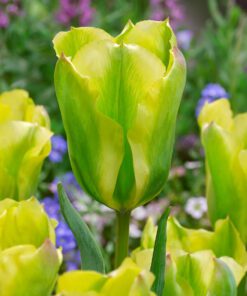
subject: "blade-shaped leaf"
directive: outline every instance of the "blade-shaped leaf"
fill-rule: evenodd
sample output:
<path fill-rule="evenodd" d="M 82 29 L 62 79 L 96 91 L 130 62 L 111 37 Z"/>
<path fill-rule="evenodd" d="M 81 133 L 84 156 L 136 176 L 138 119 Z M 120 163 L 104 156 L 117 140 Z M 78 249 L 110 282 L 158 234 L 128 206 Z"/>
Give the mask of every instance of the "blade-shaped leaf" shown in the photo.
<path fill-rule="evenodd" d="M 105 272 L 105 266 L 102 254 L 98 245 L 85 222 L 81 218 L 77 211 L 73 208 L 61 183 L 58 183 L 58 192 L 61 211 L 66 221 L 69 226 L 75 237 L 80 251 L 82 263 L 82 269 L 87 270 L 94 270 L 103 273 Z"/>
<path fill-rule="evenodd" d="M 167 208 L 161 217 L 159 222 L 158 225 L 158 229 L 156 238 L 155 243 L 151 267 L 151 271 L 155 276 L 155 280 L 152 289 L 158 296 L 162 296 L 164 288 L 165 282 L 165 276 L 166 254 L 166 232 L 167 220 L 170 212 L 170 208 Z"/>

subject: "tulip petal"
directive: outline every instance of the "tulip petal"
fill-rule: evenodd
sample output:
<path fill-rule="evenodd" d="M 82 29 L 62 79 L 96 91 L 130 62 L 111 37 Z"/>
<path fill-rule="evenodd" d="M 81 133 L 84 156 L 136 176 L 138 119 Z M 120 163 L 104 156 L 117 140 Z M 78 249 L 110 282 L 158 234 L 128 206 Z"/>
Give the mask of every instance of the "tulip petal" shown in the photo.
<path fill-rule="evenodd" d="M 92 271 L 72 271 L 64 274 L 59 277 L 57 285 L 57 290 L 56 288 L 57 293 L 60 293 L 66 291 L 70 296 L 70 293 L 81 293 L 91 291 L 99 291 L 104 284 L 106 282 L 107 278 L 106 276 L 96 272 Z"/>
<path fill-rule="evenodd" d="M 28 92 L 20 89 L 16 89 L 11 91 L 5 92 L 0 95 L 0 124 L 8 120 L 23 121 L 31 122 L 39 124 L 41 126 L 49 128 L 50 126 L 50 122 L 49 117 L 46 111 L 43 106 L 36 106 L 33 101 L 29 96 Z"/>
<path fill-rule="evenodd" d="M 213 223 L 218 219 L 229 216 L 239 231 L 244 242 L 247 242 L 247 234 L 246 230 L 247 220 L 246 210 L 247 206 L 247 200 L 246 196 L 247 188 L 247 180 L 239 161 L 239 157 L 241 145 L 232 135 L 224 130 L 216 124 L 212 123 L 202 131 L 202 139 L 205 149 L 208 168 L 207 185 L 207 192 L 209 215 Z"/>
<path fill-rule="evenodd" d="M 247 147 L 247 113 L 242 113 L 244 114 L 239 114 L 234 117 L 234 131 L 237 138 L 242 144 L 244 149 L 246 149 Z"/>
<path fill-rule="evenodd" d="M 86 78 L 80 75 L 70 61 L 63 56 L 57 63 L 55 74 L 55 83 L 56 91 L 65 129 L 67 135 L 69 152 L 73 170 L 80 184 L 95 198 L 111 207 L 118 207 L 112 198 L 117 178 L 118 173 L 123 157 L 123 134 L 121 126 L 100 112 L 96 108 L 95 97 L 97 96 L 90 86 L 90 81 Z"/>
<path fill-rule="evenodd" d="M 114 197 L 123 209 L 127 208 L 128 199 L 133 199 L 130 193 L 134 194 L 133 189 L 135 182 L 132 156 L 127 137 L 127 132 L 131 127 L 137 111 L 138 102 L 147 94 L 148 90 L 157 80 L 162 78 L 166 69 L 159 60 L 144 49 L 131 45 L 117 45 L 111 42 L 100 42 L 93 42 L 82 48 L 73 59 L 73 63 L 82 76 L 89 77 L 96 88 L 99 94 L 97 98 L 97 107 L 99 111 L 109 118 L 110 118 L 123 127 L 125 156 L 120 168 Z M 109 200 L 111 195 L 107 195 Z M 111 137 L 115 133 L 111 133 Z"/>
<path fill-rule="evenodd" d="M 27 199 L 32 195 L 37 184 L 40 171 L 44 158 L 49 154 L 50 148 L 50 138 L 52 134 L 49 130 L 27 122 L 9 121 L 0 125 L 0 200 L 7 197 L 10 197 L 17 200 L 20 199 Z"/>
<path fill-rule="evenodd" d="M 51 221 L 48 217 L 43 208 L 35 198 L 30 199 L 25 201 L 19 202 L 9 199 L 5 199 L 2 201 L 0 201 L 0 251 L 10 247 L 18 245 L 30 244 L 37 247 L 41 246 L 44 241 L 48 238 L 55 244 L 55 234 L 53 226 Z"/>
<path fill-rule="evenodd" d="M 61 32 L 57 34 L 53 40 L 54 48 L 56 53 L 59 58 L 63 52 L 64 56 L 65 55 L 73 58 L 79 49 L 81 48 L 87 44 L 93 41 L 100 40 L 111 40 L 114 38 L 103 30 L 96 28 L 86 27 L 74 28 L 72 27 L 70 31 L 66 32 Z"/>
<path fill-rule="evenodd" d="M 169 24 L 169 20 L 161 21 L 154 21 L 148 20 L 139 22 L 134 25 L 129 22 L 125 28 L 125 32 L 116 37 L 116 39 L 119 43 L 119 39 L 120 35 L 121 37 L 120 41 L 128 44 L 136 44 L 146 49 L 156 55 L 164 64 L 167 67 L 169 63 L 170 55 L 170 48 L 176 46 L 176 39 L 174 34 Z"/>
<path fill-rule="evenodd" d="M 213 122 L 223 128 L 227 131 L 231 131 L 233 127 L 234 123 L 233 120 L 233 116 L 230 105 L 229 100 L 225 99 L 220 99 L 210 103 L 207 102 L 202 109 L 198 118 L 198 122 L 200 127 L 201 127 L 202 129 L 205 124 L 207 125 Z"/>
<path fill-rule="evenodd" d="M 175 47 L 171 52 L 170 62 L 168 67 L 168 71 L 163 78 L 159 81 L 154 86 L 138 105 L 138 109 L 135 123 L 128 133 L 128 138 L 131 148 L 133 156 L 134 168 L 136 184 L 136 193 L 135 200 L 131 199 L 133 203 L 136 202 L 135 206 L 145 203 L 155 197 L 162 189 L 167 178 L 171 160 L 173 147 L 177 114 L 185 82 L 185 63 L 182 55 Z"/>
<path fill-rule="evenodd" d="M 47 240 L 38 250 L 34 246 L 28 245 L 18 246 L 7 249 L 0 253 L 0 296 L 17 296 L 30 295 L 30 291 L 34 295 L 50 296 L 54 286 L 61 261 L 61 259 L 54 246 Z"/>

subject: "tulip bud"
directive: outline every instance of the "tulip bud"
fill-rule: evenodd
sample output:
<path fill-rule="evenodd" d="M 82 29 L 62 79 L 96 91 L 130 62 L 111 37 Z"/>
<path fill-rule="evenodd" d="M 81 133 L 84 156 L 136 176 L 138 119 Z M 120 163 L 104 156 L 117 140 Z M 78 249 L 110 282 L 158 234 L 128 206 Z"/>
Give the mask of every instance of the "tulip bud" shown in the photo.
<path fill-rule="evenodd" d="M 143 21 L 134 25 L 129 21 L 121 34 L 115 38 L 100 29 L 92 28 L 73 28 L 68 32 L 61 32 L 54 38 L 54 48 L 59 59 L 56 66 L 55 75 L 55 87 L 68 142 L 69 153 L 73 170 L 81 186 L 95 199 L 116 210 L 130 210 L 153 199 L 162 189 L 166 180 L 170 166 L 174 140 L 175 127 L 177 114 L 185 82 L 185 61 L 177 47 L 176 38 L 168 22 Z"/>
<path fill-rule="evenodd" d="M 92 295 L 123 296 L 127 295 L 132 296 L 155 296 L 155 294 L 151 292 L 151 286 L 153 282 L 154 277 L 149 271 L 143 270 L 139 267 L 129 258 L 127 258 L 118 269 L 114 271 L 107 275 L 100 274 L 96 272 L 90 271 L 76 271 L 68 272 L 59 277 L 57 288 L 57 293 L 64 296 L 83 295 Z"/>
<path fill-rule="evenodd" d="M 208 210 L 210 218 L 213 224 L 219 219 L 229 216 L 238 230 L 245 244 L 247 243 L 247 178 L 247 113 L 238 114 L 234 118 L 228 100 L 222 99 L 215 102 L 205 105 L 201 112 L 198 120 L 201 127 L 202 142 L 205 149 L 207 170 L 207 190 Z"/>
<path fill-rule="evenodd" d="M 0 200 L 7 197 L 17 200 L 27 199 L 33 194 L 38 182 L 38 178 L 44 159 L 50 153 L 50 138 L 52 134 L 49 130 L 49 118 L 43 107 L 34 105 L 33 101 L 28 97 L 28 93 L 22 90 L 14 90 L 0 95 Z"/>
<path fill-rule="evenodd" d="M 35 198 L 30 199 L 25 201 L 17 202 L 10 199 L 6 199 L 0 202 L 0 251 L 8 248 L 13 246 L 30 244 L 36 247 L 41 246 L 46 239 L 50 239 L 55 244 L 55 235 L 54 226 L 55 222 L 48 217 L 43 208 Z"/>
<path fill-rule="evenodd" d="M 26 295 L 45 296 L 50 296 L 54 287 L 61 261 L 61 255 L 48 239 L 41 247 L 37 248 L 31 245 L 21 245 L 6 249 L 0 253 L 0 296 L 22 296 Z"/>

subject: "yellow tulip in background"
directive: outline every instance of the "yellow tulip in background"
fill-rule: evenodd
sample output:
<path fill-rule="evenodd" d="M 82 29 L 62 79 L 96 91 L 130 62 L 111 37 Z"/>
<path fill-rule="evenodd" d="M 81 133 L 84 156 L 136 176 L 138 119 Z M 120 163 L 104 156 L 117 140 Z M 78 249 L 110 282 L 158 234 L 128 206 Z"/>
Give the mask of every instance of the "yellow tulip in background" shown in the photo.
<path fill-rule="evenodd" d="M 68 32 L 60 32 L 54 39 L 54 46 L 58 59 L 55 72 L 55 87 L 58 101 L 67 137 L 70 159 L 73 170 L 79 183 L 95 199 L 118 211 L 128 211 L 154 198 L 162 189 L 168 176 L 173 148 L 176 118 L 185 82 L 185 61 L 177 47 L 176 38 L 167 20 L 163 22 L 147 21 L 140 22 L 135 25 L 129 21 L 120 35 L 113 37 L 101 29 L 93 28 L 73 28 Z"/>
<path fill-rule="evenodd" d="M 7 199 L 0 201 L 0 296 L 50 296 L 54 287 L 57 277 L 62 258 L 60 250 L 56 250 L 55 244 L 55 234 L 54 230 L 55 224 L 54 220 L 49 219 L 43 208 L 35 198 L 19 202 L 15 201 L 11 199 Z"/>
<path fill-rule="evenodd" d="M 49 118 L 44 108 L 40 106 L 35 106 L 33 102 L 26 91 L 22 90 L 15 90 L 0 94 L 0 200 L 7 197 L 12 199 L 19 200 L 30 198 L 36 189 L 39 174 L 44 160 L 50 151 L 50 139 L 52 134 L 49 129 Z"/>
<path fill-rule="evenodd" d="M 216 296 L 229 295 L 236 295 L 237 287 L 247 271 L 247 253 L 244 245 L 236 229 L 229 219 L 219 220 L 216 225 L 214 232 L 208 231 L 202 229 L 196 230 L 182 227 L 174 217 L 169 217 L 167 225 L 167 254 L 165 278 L 165 288 L 162 295 L 183 296 L 201 296 L 212 295 Z M 157 228 L 149 218 L 144 230 L 141 241 L 141 246 L 132 252 L 132 258 L 140 268 L 149 270 L 151 263 L 153 252 L 154 244 Z"/>
<path fill-rule="evenodd" d="M 74 271 L 68 272 L 59 277 L 57 288 L 57 292 L 59 296 L 87 296 L 85 295 L 99 296 L 156 296 L 151 290 L 151 286 L 155 277 L 149 271 L 143 270 L 134 263 L 130 258 L 126 258 L 122 264 L 118 269 L 111 272 L 110 274 L 106 275 L 91 271 Z"/>
<path fill-rule="evenodd" d="M 31 199 L 19 202 L 17 202 L 11 199 L 5 199 L 0 202 L 0 251 L 13 246 L 29 244 L 38 247 L 47 239 L 51 239 L 51 242 L 55 244 L 55 233 L 54 229 L 56 224 L 56 220 L 49 219 L 43 208 L 35 198 L 31 198 Z"/>
<path fill-rule="evenodd" d="M 229 216 L 232 221 L 238 230 L 245 244 L 247 244 L 247 166 L 247 113 L 239 114 L 234 117 L 230 107 L 229 100 L 222 99 L 209 104 L 207 103 L 203 108 L 198 118 L 199 124 L 201 128 L 201 132 L 202 142 L 205 149 L 207 172 L 207 183 L 206 181 L 207 190 L 208 210 L 210 219 L 214 223 L 219 219 Z"/>
<path fill-rule="evenodd" d="M 58 276 L 58 273 L 61 262 L 61 256 L 53 245 L 48 239 L 38 248 L 32 245 L 20 245 L 6 249 L 0 253 L 0 296 L 50 296 L 52 292 Z"/>

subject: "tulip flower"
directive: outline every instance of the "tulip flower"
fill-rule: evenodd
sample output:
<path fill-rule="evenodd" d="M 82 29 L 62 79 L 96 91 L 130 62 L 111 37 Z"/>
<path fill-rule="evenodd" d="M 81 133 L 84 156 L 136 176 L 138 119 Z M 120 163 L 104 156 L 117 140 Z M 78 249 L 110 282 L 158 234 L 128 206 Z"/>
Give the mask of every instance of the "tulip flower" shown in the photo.
<path fill-rule="evenodd" d="M 161 191 L 168 176 L 173 148 L 176 118 L 185 82 L 185 61 L 177 47 L 176 38 L 167 20 L 163 22 L 151 21 L 144 21 L 133 25 L 130 20 L 120 35 L 113 37 L 101 29 L 93 28 L 73 28 L 68 32 L 61 32 L 54 38 L 54 46 L 58 59 L 55 72 L 55 87 L 58 101 L 67 137 L 69 153 L 72 167 L 78 182 L 93 198 L 118 211 L 128 211 L 151 200 Z"/>
<path fill-rule="evenodd" d="M 56 250 L 56 249 L 48 239 L 39 248 L 35 248 L 35 246 L 29 245 L 21 245 L 12 247 L 0 252 L 0 296 L 22 296 L 26 295 L 45 296 L 50 296 L 53 290 L 56 281 L 59 268 L 61 261 L 61 257 L 60 252 Z"/>
<path fill-rule="evenodd" d="M 205 150 L 207 171 L 207 192 L 208 210 L 210 218 L 213 224 L 219 219 L 229 216 L 241 235 L 243 242 L 247 243 L 247 178 L 247 113 L 239 114 L 234 117 L 230 107 L 229 100 L 223 99 L 205 105 L 202 110 L 198 118 L 201 129 L 202 142 Z"/>
<path fill-rule="evenodd" d="M 213 232 L 201 229 L 195 230 L 182 227 L 175 218 L 171 217 L 167 221 L 167 253 L 165 277 L 165 287 L 163 295 L 183 296 L 186 295 L 211 295 L 220 296 L 224 294 L 229 295 L 235 295 L 237 287 L 246 273 L 247 267 L 247 252 L 238 232 L 232 223 L 229 219 L 219 220 L 216 224 L 215 231 Z M 135 250 L 132 254 L 132 258 L 140 268 L 149 270 L 151 264 L 155 239 L 157 228 L 150 218 L 145 227 L 142 237 L 140 247 Z"/>
<path fill-rule="evenodd" d="M 22 90 L 14 90 L 0 95 L 0 200 L 7 197 L 17 200 L 21 200 L 30 198 L 36 189 L 38 178 L 44 159 L 50 153 L 50 138 L 52 134 L 49 129 L 49 119 L 43 107 L 34 105 L 33 101 L 29 98 L 28 93 Z"/>
<path fill-rule="evenodd" d="M 51 220 L 45 212 L 43 208 L 35 198 L 31 198 L 31 199 L 19 202 L 17 202 L 11 199 L 7 199 L 0 201 L 0 251 L 15 246 L 20 245 L 24 245 L 28 244 L 37 247 L 41 246 L 46 239 L 50 239 L 55 244 L 55 233 L 54 228 L 55 224 L 55 220 Z"/>
<path fill-rule="evenodd" d="M 82 295 L 115 296 L 115 295 L 122 296 L 128 295 L 131 296 L 155 296 L 155 294 L 151 292 L 151 286 L 155 277 L 148 271 L 143 270 L 136 265 L 130 258 L 126 258 L 120 267 L 109 274 L 105 275 L 92 271 L 74 271 L 68 272 L 59 277 L 57 288 L 57 294 L 65 296 Z"/>

